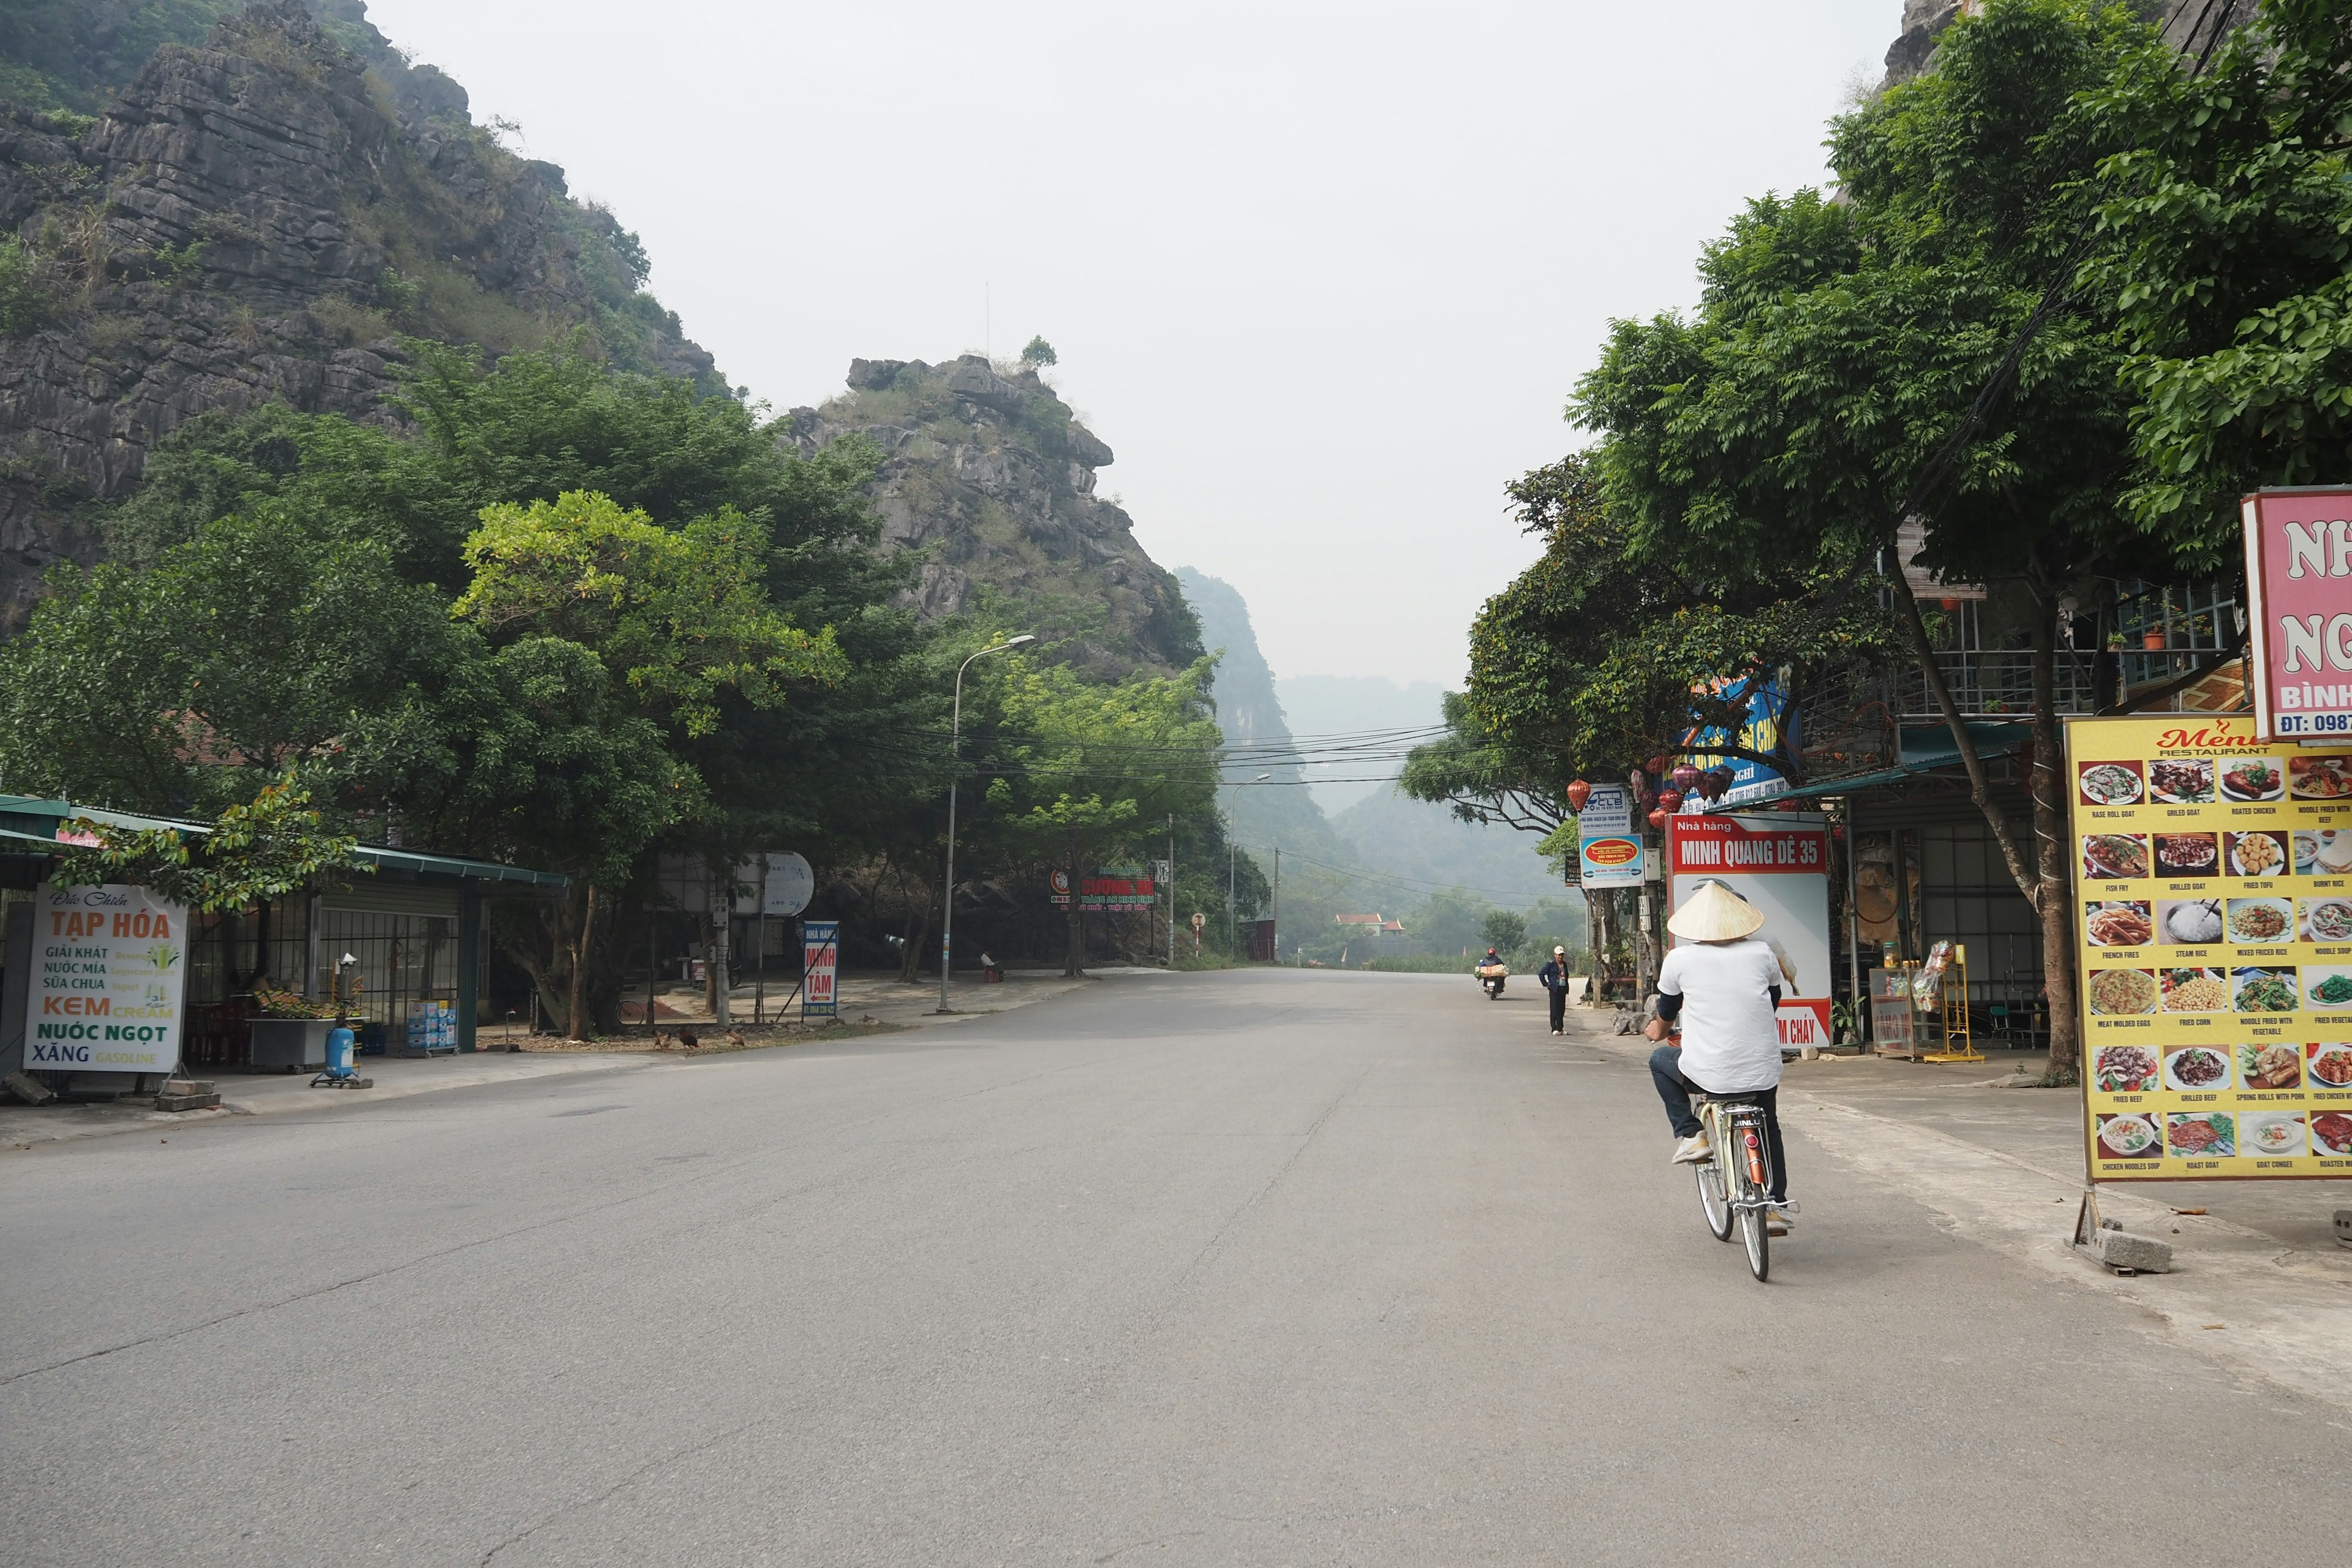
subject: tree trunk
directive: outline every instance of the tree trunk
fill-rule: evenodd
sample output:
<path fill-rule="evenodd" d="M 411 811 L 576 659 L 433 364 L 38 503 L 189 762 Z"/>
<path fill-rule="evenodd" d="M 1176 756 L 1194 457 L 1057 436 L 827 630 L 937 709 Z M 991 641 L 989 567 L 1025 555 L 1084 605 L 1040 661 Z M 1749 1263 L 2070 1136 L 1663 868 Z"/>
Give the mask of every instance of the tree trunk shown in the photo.
<path fill-rule="evenodd" d="M 588 1031 L 587 983 L 590 953 L 597 911 L 598 889 L 593 881 L 587 885 L 584 910 L 572 953 L 571 972 L 568 983 L 564 1028 L 567 1038 L 584 1038 Z"/>
<path fill-rule="evenodd" d="M 2049 1024 L 2047 1074 L 2053 1081 L 2075 1075 L 2079 1063 L 2074 952 L 2074 928 L 2071 901 L 2066 896 L 2068 855 L 2063 830 L 2060 773 L 2063 763 L 2055 706 L 2055 607 L 2036 584 L 2036 616 L 2032 635 L 2033 724 L 2032 803 L 2039 879 L 2045 894 L 2039 910 Z"/>
<path fill-rule="evenodd" d="M 930 910 L 928 906 L 909 904 L 902 934 L 904 939 L 898 980 L 906 984 L 919 984 L 921 958 L 931 927 Z"/>
<path fill-rule="evenodd" d="M 731 1016 L 729 972 L 730 955 L 732 885 L 731 875 L 715 879 L 707 965 L 709 996 L 715 1028 L 724 1029 L 731 1026 Z"/>

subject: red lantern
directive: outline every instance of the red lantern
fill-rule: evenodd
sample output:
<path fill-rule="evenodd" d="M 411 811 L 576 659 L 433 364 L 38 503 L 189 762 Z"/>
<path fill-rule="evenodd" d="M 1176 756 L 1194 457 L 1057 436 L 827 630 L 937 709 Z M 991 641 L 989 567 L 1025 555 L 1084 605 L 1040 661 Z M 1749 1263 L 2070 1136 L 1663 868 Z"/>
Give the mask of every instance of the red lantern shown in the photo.
<path fill-rule="evenodd" d="M 1662 754 L 1649 759 L 1647 765 L 1650 774 L 1654 777 L 1663 777 L 1667 773 L 1670 760 Z"/>
<path fill-rule="evenodd" d="M 1591 793 L 1591 784 L 1580 778 L 1566 785 L 1565 795 L 1572 811 L 1580 815 L 1584 809 Z"/>
<path fill-rule="evenodd" d="M 1671 778 L 1675 788 L 1687 795 L 1699 775 L 1700 770 L 1687 761 L 1677 763 L 1672 771 Z"/>
<path fill-rule="evenodd" d="M 1659 809 L 1669 816 L 1678 812 L 1685 797 L 1681 792 L 1674 790 L 1662 791 L 1657 798 Z"/>
<path fill-rule="evenodd" d="M 1662 809 L 1654 809 L 1649 813 L 1648 820 L 1653 828 L 1663 828 L 1667 814 Z"/>

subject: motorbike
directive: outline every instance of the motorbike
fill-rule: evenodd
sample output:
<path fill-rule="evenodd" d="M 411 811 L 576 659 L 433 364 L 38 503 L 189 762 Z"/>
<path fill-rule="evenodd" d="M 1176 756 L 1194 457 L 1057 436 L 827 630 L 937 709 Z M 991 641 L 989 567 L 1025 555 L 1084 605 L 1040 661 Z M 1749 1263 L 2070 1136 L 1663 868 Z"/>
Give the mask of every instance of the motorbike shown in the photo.
<path fill-rule="evenodd" d="M 1481 963 L 1474 971 L 1489 1000 L 1497 999 L 1503 994 L 1508 972 L 1507 966 L 1499 963 L 1486 964 Z"/>

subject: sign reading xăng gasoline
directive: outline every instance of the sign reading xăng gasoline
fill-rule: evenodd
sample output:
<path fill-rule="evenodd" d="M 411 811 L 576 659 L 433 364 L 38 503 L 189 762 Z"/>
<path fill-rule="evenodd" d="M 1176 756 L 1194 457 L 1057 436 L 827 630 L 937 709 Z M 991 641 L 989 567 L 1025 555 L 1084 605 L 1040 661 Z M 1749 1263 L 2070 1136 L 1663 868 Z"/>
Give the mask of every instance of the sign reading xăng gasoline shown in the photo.
<path fill-rule="evenodd" d="M 184 907 L 156 899 L 147 889 L 119 885 L 65 887 L 45 884 L 36 892 L 32 974 L 27 994 L 26 1064 L 33 1069 L 166 1074 L 175 1068 L 179 1058 L 187 919 Z"/>

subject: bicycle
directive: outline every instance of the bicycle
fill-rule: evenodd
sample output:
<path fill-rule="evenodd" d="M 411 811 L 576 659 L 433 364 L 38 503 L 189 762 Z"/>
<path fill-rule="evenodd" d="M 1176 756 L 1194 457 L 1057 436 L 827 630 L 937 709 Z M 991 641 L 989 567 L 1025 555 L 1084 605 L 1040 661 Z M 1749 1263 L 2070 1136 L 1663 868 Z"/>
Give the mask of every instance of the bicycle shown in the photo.
<path fill-rule="evenodd" d="M 1769 1266 L 1769 1217 L 1772 1174 L 1763 1108 L 1753 1100 L 1737 1093 L 1718 1096 L 1701 1091 L 1693 1096 L 1712 1154 L 1694 1166 L 1702 1207 L 1712 1233 L 1717 1240 L 1729 1242 L 1735 1223 L 1741 1234 L 1751 1272 L 1759 1283 L 1768 1279 Z"/>

